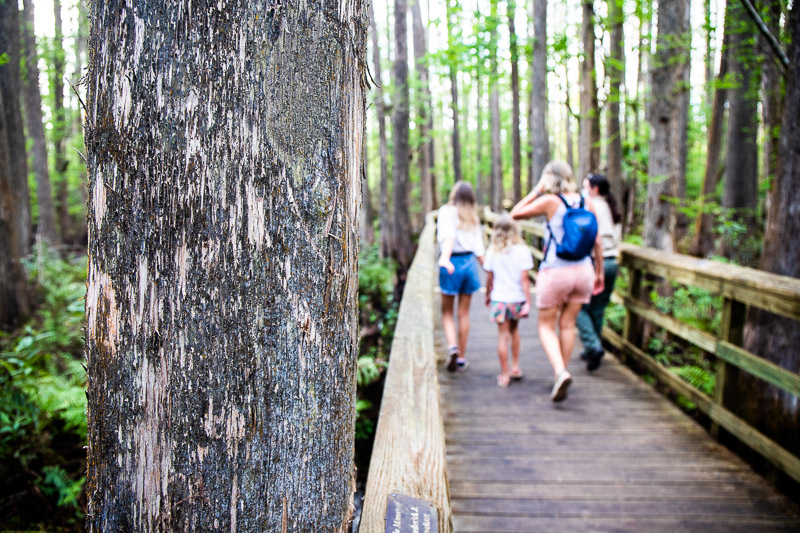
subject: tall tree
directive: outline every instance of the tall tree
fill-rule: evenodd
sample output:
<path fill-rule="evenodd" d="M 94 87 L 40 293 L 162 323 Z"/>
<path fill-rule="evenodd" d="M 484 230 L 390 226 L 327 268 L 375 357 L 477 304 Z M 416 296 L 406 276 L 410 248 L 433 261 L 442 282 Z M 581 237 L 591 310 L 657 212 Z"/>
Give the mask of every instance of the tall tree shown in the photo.
<path fill-rule="evenodd" d="M 711 119 L 708 127 L 706 164 L 702 191 L 699 201 L 699 208 L 695 223 L 695 228 L 690 250 L 691 254 L 700 257 L 708 257 L 714 249 L 713 227 L 714 219 L 707 206 L 716 199 L 716 190 L 724 168 L 719 166 L 723 149 L 723 129 L 725 114 L 725 106 L 727 99 L 727 90 L 725 80 L 728 73 L 729 42 L 730 32 L 726 22 L 724 26 L 723 40 L 720 61 L 719 71 L 715 85 Z"/>
<path fill-rule="evenodd" d="M 500 127 L 499 94 L 498 84 L 499 80 L 497 51 L 498 31 L 498 0 L 491 0 L 490 23 L 490 40 L 489 44 L 490 58 L 490 109 L 491 131 L 491 209 L 495 212 L 502 211 L 503 189 L 502 165 L 500 139 Z"/>
<path fill-rule="evenodd" d="M 411 5 L 413 33 L 415 70 L 418 84 L 415 94 L 417 113 L 416 125 L 419 131 L 420 141 L 418 163 L 420 175 L 420 195 L 423 218 L 425 214 L 434 209 L 433 190 L 431 168 L 433 144 L 429 129 L 431 116 L 431 99 L 427 61 L 426 57 L 427 51 L 425 32 L 420 7 L 420 0 L 412 0 L 414 4 Z"/>
<path fill-rule="evenodd" d="M 34 16 L 32 0 L 23 0 L 23 40 L 25 52 L 25 90 L 23 91 L 28 132 L 33 141 L 32 152 L 32 160 L 37 189 L 37 201 L 39 212 L 37 235 L 49 244 L 55 244 L 57 240 L 55 218 L 49 174 L 46 142 L 42 116 L 42 106 L 39 82 L 38 55 L 34 31 Z"/>
<path fill-rule="evenodd" d="M 676 223 L 674 239 L 676 243 L 683 240 L 687 232 L 690 221 L 683 208 L 686 204 L 688 147 L 689 143 L 688 134 L 690 93 L 689 89 L 690 83 L 690 73 L 691 65 L 690 46 L 691 36 L 688 37 L 686 64 L 683 70 L 682 89 L 679 95 L 680 101 L 680 133 L 681 137 L 679 143 L 679 170 L 677 177 L 676 195 L 679 208 L 676 213 Z M 688 7 L 684 15 L 686 20 L 683 26 L 691 30 L 690 11 Z"/>
<path fill-rule="evenodd" d="M 373 213 L 371 195 L 368 176 L 368 153 L 367 148 L 368 142 L 364 141 L 362 148 L 361 171 L 361 182 L 360 186 L 362 201 L 362 208 L 359 221 L 359 234 L 361 242 L 370 245 L 374 243 L 375 236 L 374 232 L 373 221 L 374 214 Z"/>
<path fill-rule="evenodd" d="M 8 206 L 11 210 L 10 241 L 15 257 L 19 258 L 28 255 L 31 239 L 31 227 L 30 196 L 28 182 L 28 172 L 22 114 L 20 65 L 22 54 L 21 50 L 20 17 L 17 2 L 13 1 L 0 2 L 0 57 L 5 56 L 0 62 L 0 90 L 3 96 L 6 137 L 5 141 L 9 156 L 7 173 L 3 173 L 0 179 L 7 180 Z"/>
<path fill-rule="evenodd" d="M 56 195 L 57 199 L 56 207 L 62 242 L 70 242 L 73 238 L 72 224 L 69 214 L 69 186 L 67 172 L 69 162 L 65 152 L 65 143 L 69 130 L 69 125 L 67 119 L 67 112 L 64 106 L 64 93 L 65 55 L 63 47 L 62 11 L 60 0 L 54 0 L 54 26 L 55 34 L 53 39 L 51 84 L 53 93 L 53 143 L 55 164 Z"/>
<path fill-rule="evenodd" d="M 612 191 L 618 198 L 623 198 L 625 184 L 622 169 L 622 131 L 620 125 L 620 103 L 622 96 L 621 86 L 624 75 L 624 55 L 623 51 L 624 37 L 623 30 L 624 16 L 622 0 L 608 0 L 608 20 L 607 24 L 610 28 L 610 48 L 605 67 L 609 82 L 609 88 L 607 104 L 607 174 L 611 183 Z"/>
<path fill-rule="evenodd" d="M 581 86 L 579 136 L 579 164 L 577 177 L 580 181 L 589 173 L 598 170 L 600 163 L 600 126 L 597 93 L 595 58 L 595 40 L 593 0 L 583 0 L 582 5 L 582 13 L 581 40 L 583 48 L 581 59 L 580 82 Z"/>
<path fill-rule="evenodd" d="M 761 99 L 764 133 L 763 156 L 763 176 L 771 181 L 780 167 L 778 144 L 783 104 L 783 75 L 774 57 L 766 38 L 759 34 L 758 46 L 759 52 L 764 59 L 762 66 Z M 773 35 L 780 35 L 781 4 L 781 0 L 761 0 L 764 23 Z M 767 216 L 772 205 L 776 204 L 781 201 L 770 194 L 768 203 Z M 772 187 L 771 193 L 775 192 Z"/>
<path fill-rule="evenodd" d="M 748 234 L 752 234 L 756 228 L 755 211 L 757 207 L 758 189 L 758 148 L 757 143 L 758 121 L 758 92 L 760 77 L 760 67 L 755 53 L 754 38 L 757 30 L 754 23 L 746 9 L 740 2 L 729 2 L 727 15 L 730 19 L 730 48 L 729 65 L 733 86 L 729 91 L 729 101 L 725 184 L 723 198 L 723 206 L 728 210 L 729 214 L 744 223 L 748 229 Z M 725 255 L 745 260 L 742 247 L 727 238 L 722 244 Z"/>
<path fill-rule="evenodd" d="M 483 76 L 485 64 L 483 55 L 485 48 L 483 33 L 484 27 L 484 22 L 480 10 L 480 2 L 477 2 L 475 13 L 476 23 L 475 66 L 476 102 L 476 118 L 477 124 L 476 133 L 476 193 L 477 203 L 481 205 L 485 204 L 486 193 L 485 178 L 483 172 L 483 138 L 484 130 L 483 109 L 482 105 L 483 99 Z"/>
<path fill-rule="evenodd" d="M 781 164 L 773 182 L 775 202 L 772 206 L 764 237 L 760 268 L 776 274 L 800 278 L 800 239 L 794 238 L 800 231 L 800 217 L 796 216 L 800 208 L 800 138 L 797 134 L 800 129 L 800 83 L 787 83 L 785 103 L 779 137 L 779 147 Z M 735 380 L 726 376 L 726 390 L 737 390 L 732 398 L 738 404 L 733 410 L 796 455 L 800 452 L 800 410 L 796 395 L 779 390 L 751 377 L 744 372 L 738 372 Z M 750 309 L 744 333 L 744 346 L 751 351 L 794 373 L 800 372 L 800 329 L 795 321 L 773 315 L 765 311 Z M 790 33 L 788 80 L 800 80 L 800 3 L 795 1 L 787 18 L 786 26 Z M 770 416 L 762 416 L 765 411 Z"/>
<path fill-rule="evenodd" d="M 459 124 L 458 68 L 460 52 L 460 45 L 457 33 L 459 25 L 459 9 L 458 0 L 446 0 L 446 17 L 448 37 L 448 44 L 447 53 L 451 93 L 451 106 L 453 122 L 452 137 L 454 179 L 459 182 L 462 178 L 461 163 L 461 150 Z"/>
<path fill-rule="evenodd" d="M 518 59 L 518 52 L 517 37 L 515 25 L 515 17 L 516 5 L 515 0 L 509 0 L 507 4 L 507 13 L 509 29 L 511 64 L 512 113 L 512 166 L 514 203 L 518 202 L 522 198 L 521 175 L 521 151 L 520 128 L 520 105 Z"/>
<path fill-rule="evenodd" d="M 549 146 L 548 133 L 546 125 L 547 97 L 546 81 L 547 71 L 547 0 L 533 0 L 533 53 L 531 69 L 531 84 L 532 88 L 530 105 L 531 113 L 530 135 L 532 148 L 531 166 L 529 174 L 529 188 L 533 188 L 549 158 Z"/>
<path fill-rule="evenodd" d="M 392 223 L 389 210 L 388 159 L 388 151 L 385 120 L 385 104 L 384 100 L 381 61 L 378 33 L 372 2 L 368 2 L 373 52 L 373 65 L 376 82 L 376 90 L 374 94 L 376 112 L 378 121 L 379 135 L 380 177 L 380 205 L 379 220 L 381 244 L 381 252 L 383 257 L 389 257 L 392 252 Z"/>
<path fill-rule="evenodd" d="M 172 531 L 191 530 L 348 531 L 349 505 L 354 488 L 353 439 L 357 342 L 357 266 L 360 166 L 365 110 L 367 16 L 365 3 L 280 4 L 265 12 L 263 2 L 221 0 L 208 9 L 192 9 L 189 0 L 155 4 L 140 2 L 126 8 L 114 0 L 92 3 L 86 139 L 90 194 L 88 222 L 90 226 L 86 330 L 88 416 L 87 529 L 91 531 Z"/>
<path fill-rule="evenodd" d="M 672 252 L 674 248 L 675 211 L 673 201 L 677 194 L 678 176 L 681 170 L 680 158 L 682 93 L 688 89 L 683 82 L 684 74 L 689 55 L 687 18 L 688 0 L 659 0 L 658 9 L 657 47 L 654 67 L 651 74 L 652 86 L 652 96 L 649 109 L 650 137 L 649 174 L 645 215 L 644 242 L 648 246 Z"/>
<path fill-rule="evenodd" d="M 394 215 L 393 238 L 394 242 L 393 253 L 402 271 L 406 271 L 410 266 L 413 254 L 411 239 L 411 228 L 408 203 L 409 199 L 409 99 L 407 37 L 407 0 L 395 0 L 394 5 L 395 46 L 394 77 L 394 94 L 392 120 L 393 128 L 393 193 Z"/>

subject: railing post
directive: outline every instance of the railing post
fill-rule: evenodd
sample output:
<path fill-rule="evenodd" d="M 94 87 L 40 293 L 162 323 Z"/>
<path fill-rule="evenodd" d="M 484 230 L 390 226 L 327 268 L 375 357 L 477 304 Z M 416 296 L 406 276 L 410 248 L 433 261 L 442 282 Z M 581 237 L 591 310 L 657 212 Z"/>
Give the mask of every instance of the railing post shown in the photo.
<path fill-rule="evenodd" d="M 626 311 L 624 329 L 623 333 L 625 339 L 634 345 L 638 345 L 640 325 L 640 319 L 637 314 L 633 312 L 626 306 Z M 642 270 L 631 267 L 629 269 L 630 277 L 628 291 L 628 298 L 635 300 L 639 300 L 641 293 L 642 280 L 643 274 Z M 620 357 L 624 363 L 627 358 L 624 348 L 620 353 Z"/>
<path fill-rule="evenodd" d="M 741 346 L 743 342 L 744 328 L 746 320 L 746 313 L 747 307 L 744 303 L 725 297 L 723 300 L 722 314 L 720 328 L 719 339 L 728 342 L 737 346 Z M 714 400 L 717 405 L 725 407 L 725 388 L 728 371 L 728 366 L 726 362 L 720 358 L 717 358 L 716 367 L 715 398 Z M 716 439 L 720 440 L 719 425 L 716 423 L 711 423 L 710 432 Z"/>

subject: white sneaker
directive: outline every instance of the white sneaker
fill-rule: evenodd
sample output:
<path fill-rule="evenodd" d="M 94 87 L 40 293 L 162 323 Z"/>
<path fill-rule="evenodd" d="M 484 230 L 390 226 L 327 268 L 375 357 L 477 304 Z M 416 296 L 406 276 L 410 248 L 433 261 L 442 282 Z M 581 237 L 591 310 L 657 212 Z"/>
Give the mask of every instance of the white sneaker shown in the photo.
<path fill-rule="evenodd" d="M 572 380 L 571 374 L 567 370 L 563 370 L 558 376 L 551 392 L 551 401 L 556 402 L 563 401 L 567 396 L 567 390 L 571 384 Z"/>

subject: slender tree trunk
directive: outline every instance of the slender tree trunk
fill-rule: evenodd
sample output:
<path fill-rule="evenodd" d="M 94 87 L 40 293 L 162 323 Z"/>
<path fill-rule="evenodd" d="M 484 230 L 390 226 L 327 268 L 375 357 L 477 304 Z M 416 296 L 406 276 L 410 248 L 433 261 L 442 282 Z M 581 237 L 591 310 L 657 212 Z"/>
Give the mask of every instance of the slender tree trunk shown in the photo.
<path fill-rule="evenodd" d="M 575 169 L 574 162 L 575 162 L 574 155 L 574 138 L 572 128 L 573 117 L 570 105 L 568 99 L 565 106 L 565 113 L 566 117 L 565 126 L 566 141 L 567 161 L 571 168 Z"/>
<path fill-rule="evenodd" d="M 518 202 L 522 198 L 521 181 L 521 151 L 520 128 L 520 106 L 519 83 L 517 38 L 515 26 L 515 15 L 516 5 L 515 0 L 510 0 L 507 4 L 507 11 L 509 27 L 511 62 L 512 115 L 512 163 L 514 203 Z"/>
<path fill-rule="evenodd" d="M 25 273 L 20 260 L 19 245 L 16 241 L 17 231 L 15 226 L 18 222 L 11 182 L 12 166 L 10 147 L 11 135 L 23 137 L 23 131 L 10 132 L 6 122 L 5 90 L 0 90 L 0 329 L 10 329 L 27 316 L 30 312 Z M 7 14 L 0 4 L 0 29 L 5 29 L 4 18 Z M 5 78 L 8 74 L 4 66 L 0 66 L 0 77 Z M 5 80 L 0 79 L 1 87 L 5 85 Z M 0 35 L 0 42 L 4 39 Z"/>
<path fill-rule="evenodd" d="M 424 221 L 424 215 L 434 209 L 434 204 L 432 196 L 431 171 L 432 143 L 430 135 L 429 124 L 431 111 L 430 104 L 431 100 L 429 86 L 427 61 L 425 57 L 427 52 L 424 27 L 419 4 L 420 0 L 413 0 L 411 8 L 412 16 L 415 68 L 419 86 L 415 93 L 418 118 L 416 122 L 419 128 L 420 141 L 418 162 L 420 175 L 420 193 L 422 217 Z"/>
<path fill-rule="evenodd" d="M 605 67 L 609 80 L 609 91 L 607 103 L 607 175 L 610 181 L 612 191 L 618 199 L 623 198 L 625 182 L 622 170 L 622 143 L 620 121 L 620 102 L 623 95 L 621 88 L 624 72 L 624 63 L 623 46 L 624 36 L 623 31 L 624 13 L 622 7 L 622 0 L 608 0 L 608 23 L 610 27 L 610 54 Z"/>
<path fill-rule="evenodd" d="M 547 99 L 546 81 L 547 71 L 547 0 L 533 0 L 534 31 L 533 36 L 533 62 L 531 68 L 532 97 L 531 104 L 532 123 L 530 132 L 532 148 L 531 189 L 537 181 L 550 156 L 548 133 L 546 125 Z M 567 125 L 569 137 L 569 123 Z M 568 142 L 568 150 L 570 146 Z"/>
<path fill-rule="evenodd" d="M 481 50 L 478 50 L 478 55 L 475 78 L 476 78 L 476 90 L 477 94 L 476 101 L 476 119 L 477 123 L 476 134 L 476 197 L 479 205 L 483 205 L 486 203 L 485 182 L 485 177 L 483 173 L 483 162 L 482 158 L 483 152 L 483 127 L 484 121 L 482 104 L 483 96 L 483 82 L 482 78 L 483 70 L 483 60 L 481 56 Z"/>
<path fill-rule="evenodd" d="M 5 64 L 0 65 L 0 91 L 3 95 L 6 137 L 5 141 L 8 152 L 8 170 L 0 178 L 7 182 L 7 193 L 11 203 L 7 206 L 11 211 L 9 230 L 13 233 L 10 237 L 10 244 L 13 249 L 13 257 L 19 258 L 24 257 L 29 253 L 31 240 L 31 227 L 30 196 L 28 182 L 28 171 L 22 113 L 21 92 L 20 61 L 22 57 L 20 27 L 21 21 L 17 3 L 13 1 L 0 3 L 0 54 L 6 53 L 7 57 Z"/>
<path fill-rule="evenodd" d="M 503 192 L 502 161 L 501 157 L 499 104 L 497 47 L 498 33 L 498 17 L 497 0 L 492 0 L 491 4 L 490 56 L 490 66 L 491 70 L 490 81 L 490 106 L 491 128 L 491 209 L 497 213 L 501 212 L 502 208 Z"/>
<path fill-rule="evenodd" d="M 761 102 L 764 132 L 763 159 L 764 176 L 772 184 L 781 166 L 778 146 L 783 106 L 783 77 L 772 57 L 769 45 L 763 35 L 758 42 L 760 54 L 764 57 L 762 68 Z M 780 35 L 781 0 L 764 0 L 763 18 L 773 35 Z M 775 196 L 776 188 L 771 186 L 765 209 L 767 218 L 772 217 L 773 206 L 780 204 L 780 199 Z"/>
<path fill-rule="evenodd" d="M 46 141 L 42 118 L 42 106 L 39 82 L 38 56 L 34 31 L 34 19 L 33 6 L 31 0 L 24 0 L 24 21 L 22 27 L 25 52 L 25 90 L 23 91 L 28 131 L 33 141 L 32 152 L 32 160 L 37 189 L 37 202 L 39 210 L 38 235 L 41 239 L 50 244 L 55 244 L 57 240 L 54 210 L 49 176 Z"/>
<path fill-rule="evenodd" d="M 392 119 L 393 129 L 393 196 L 394 202 L 393 251 L 402 272 L 406 271 L 410 266 L 413 255 L 411 239 L 411 229 L 408 203 L 409 199 L 409 100 L 407 38 L 407 0 L 394 0 L 395 51 L 394 72 L 394 95 Z"/>
<path fill-rule="evenodd" d="M 714 34 L 714 29 L 711 23 L 711 0 L 704 0 L 704 19 L 706 44 L 704 57 L 705 75 L 706 88 L 705 97 L 705 108 L 710 109 L 713 104 L 715 90 L 713 86 L 714 74 L 714 51 L 712 45 L 712 41 Z"/>
<path fill-rule="evenodd" d="M 65 56 L 63 48 L 63 38 L 61 4 L 60 0 L 54 0 L 54 12 L 55 34 L 53 42 L 52 58 L 53 66 L 51 84 L 53 88 L 53 136 L 55 167 L 56 195 L 57 199 L 56 207 L 62 242 L 67 243 L 73 240 L 72 224 L 69 215 L 69 188 L 67 172 L 68 162 L 65 151 L 65 142 L 68 136 L 67 115 L 64 106 L 64 87 L 63 80 L 65 72 Z"/>
<path fill-rule="evenodd" d="M 674 251 L 675 210 L 672 202 L 677 194 L 677 183 L 680 170 L 681 114 L 682 92 L 688 89 L 683 85 L 684 71 L 688 62 L 688 49 L 684 44 L 686 34 L 689 29 L 686 25 L 687 20 L 688 0 L 659 0 L 658 11 L 658 35 L 656 65 L 652 72 L 652 97 L 649 110 L 650 134 L 649 175 L 647 191 L 647 204 L 645 214 L 644 241 L 647 246 L 668 251 Z"/>
<path fill-rule="evenodd" d="M 392 249 L 392 225 L 389 208 L 388 161 L 388 152 L 385 121 L 385 110 L 379 41 L 372 2 L 368 2 L 372 39 L 374 76 L 377 83 L 375 94 L 375 103 L 379 132 L 380 176 L 380 207 L 379 220 L 382 257 L 391 257 Z"/>
<path fill-rule="evenodd" d="M 209 9 L 192 9 L 189 0 L 176 0 L 154 7 L 140 3 L 124 9 L 115 1 L 92 3 L 86 139 L 89 176 L 89 272 L 86 301 L 86 354 L 88 369 L 88 531 L 349 531 L 350 503 L 354 489 L 353 436 L 357 343 L 357 272 L 360 165 L 364 129 L 367 21 L 364 3 L 282 4 L 265 13 L 263 3 L 221 0 Z"/>
<path fill-rule="evenodd" d="M 765 233 L 760 268 L 776 274 L 800 278 L 800 239 L 793 237 L 800 233 L 800 217 L 796 216 L 800 208 L 800 138 L 797 134 L 800 129 L 800 83 L 786 83 L 786 97 L 779 137 L 780 166 L 776 172 L 772 196 L 774 200 Z M 800 407 L 797 402 L 797 396 L 767 385 L 743 372 L 737 372 L 737 378 L 732 380 L 726 375 L 726 381 L 735 395 L 727 396 L 736 403 L 733 410 L 794 454 L 800 456 Z M 751 308 L 744 333 L 744 345 L 747 350 L 766 358 L 781 367 L 795 373 L 800 372 L 800 329 L 795 321 Z M 786 28 L 792 33 L 788 54 L 790 61 L 786 80 L 800 80 L 800 4 L 795 2 L 787 18 Z"/>
<path fill-rule="evenodd" d="M 593 0 L 582 2 L 583 15 L 581 32 L 583 47 L 580 76 L 581 87 L 579 137 L 579 164 L 577 177 L 580 182 L 588 173 L 597 171 L 600 164 L 600 133 L 599 112 L 597 94 L 595 60 L 595 40 Z"/>
<path fill-rule="evenodd" d="M 455 181 L 462 181 L 461 158 L 461 151 L 459 125 L 458 71 L 457 58 L 455 51 L 455 32 L 459 22 L 457 0 L 446 0 L 447 4 L 446 10 L 448 38 L 448 53 L 449 75 L 451 91 L 451 106 L 453 122 L 452 138 L 453 158 L 453 166 Z"/>
<path fill-rule="evenodd" d="M 700 257 L 708 257 L 714 249 L 714 238 L 712 233 L 714 218 L 708 211 L 708 204 L 716 199 L 716 189 L 723 172 L 720 164 L 723 145 L 723 130 L 727 90 L 723 81 L 728 75 L 729 41 L 730 32 L 726 22 L 724 32 L 719 71 L 713 100 L 711 121 L 708 128 L 708 141 L 706 165 L 702 192 L 699 202 L 699 211 L 695 221 L 695 230 L 690 250 L 691 254 Z"/>
<path fill-rule="evenodd" d="M 687 176 L 686 176 L 688 152 L 688 130 L 690 95 L 690 71 L 691 67 L 690 52 L 687 52 L 687 59 L 683 74 L 683 89 L 680 94 L 680 133 L 681 137 L 679 148 L 679 171 L 677 177 L 677 196 L 679 208 L 676 213 L 676 223 L 674 241 L 677 243 L 682 242 L 687 232 L 690 221 L 682 209 L 686 204 Z M 690 19 L 690 11 L 688 7 L 685 13 L 686 20 L 684 24 L 686 28 L 691 28 Z"/>
<path fill-rule="evenodd" d="M 366 135 L 364 135 L 364 141 L 362 147 L 361 176 L 361 187 L 362 207 L 359 224 L 360 241 L 368 245 L 373 245 L 375 238 L 373 223 L 374 214 L 373 213 L 371 196 L 368 177 L 368 156 Z"/>
<path fill-rule="evenodd" d="M 729 101 L 725 184 L 723 198 L 723 204 L 730 216 L 743 223 L 747 228 L 746 234 L 723 239 L 723 251 L 726 256 L 742 262 L 753 262 L 744 241 L 748 235 L 754 235 L 756 231 L 756 216 L 758 185 L 758 150 L 757 141 L 758 115 L 757 111 L 758 101 L 757 91 L 760 81 L 760 69 L 755 54 L 754 39 L 756 28 L 745 8 L 738 2 L 729 2 L 727 15 L 731 20 L 729 68 L 735 85 L 729 92 Z"/>

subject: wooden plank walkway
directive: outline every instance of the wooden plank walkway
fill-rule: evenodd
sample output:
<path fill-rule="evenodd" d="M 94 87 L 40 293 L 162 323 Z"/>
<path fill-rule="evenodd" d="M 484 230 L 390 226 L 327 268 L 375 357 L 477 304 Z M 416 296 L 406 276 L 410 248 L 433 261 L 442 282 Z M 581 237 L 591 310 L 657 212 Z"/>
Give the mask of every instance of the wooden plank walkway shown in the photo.
<path fill-rule="evenodd" d="M 611 356 L 606 356 L 600 369 L 590 375 L 579 357 L 580 343 L 576 341 L 575 356 L 569 367 L 574 379 L 567 401 L 555 405 L 548 399 L 554 376 L 538 340 L 535 316 L 521 322 L 523 380 L 505 389 L 497 388 L 496 326 L 489 321 L 482 292 L 473 297 L 468 355 L 471 365 L 466 372 L 448 373 L 441 363 L 440 384 L 446 438 L 447 466 L 455 532 L 626 531 L 637 532 L 678 531 L 800 531 L 800 511 L 789 499 L 777 492 L 736 456 L 715 442 L 708 433 Z M 437 353 L 442 364 L 446 354 L 438 312 Z"/>

